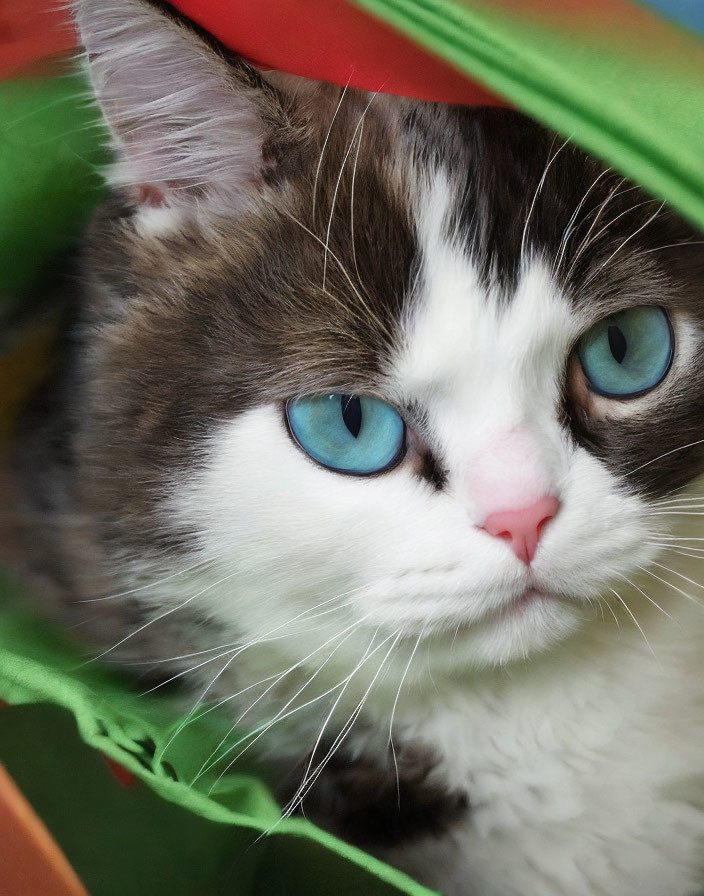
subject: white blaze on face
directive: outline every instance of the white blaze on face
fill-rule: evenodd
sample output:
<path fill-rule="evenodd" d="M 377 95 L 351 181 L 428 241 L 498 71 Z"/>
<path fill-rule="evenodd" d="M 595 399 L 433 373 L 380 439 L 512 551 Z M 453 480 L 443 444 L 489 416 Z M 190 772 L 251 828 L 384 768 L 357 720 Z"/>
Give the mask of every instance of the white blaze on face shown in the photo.
<path fill-rule="evenodd" d="M 453 191 L 446 176 L 438 176 L 419 205 L 418 225 L 423 263 L 393 373 L 398 402 L 421 407 L 427 422 L 427 442 L 447 474 L 446 490 L 461 504 L 474 527 L 480 527 L 491 513 L 524 509 L 550 494 L 560 501 L 560 510 L 543 533 L 530 578 L 543 589 L 580 598 L 596 598 L 610 579 L 641 564 L 652 552 L 644 546 L 646 505 L 586 450 L 576 445 L 560 420 L 569 354 L 578 338 L 594 321 L 579 315 L 553 279 L 546 261 L 536 257 L 526 259 L 514 293 L 502 294 L 498 285 L 485 287 L 466 247 L 448 228 Z M 466 544 L 480 565 L 490 545 L 478 543 L 474 531 Z"/>
<path fill-rule="evenodd" d="M 501 295 L 498 288 L 486 291 L 466 248 L 446 232 L 452 191 L 447 180 L 440 176 L 429 190 L 419 222 L 423 261 L 419 292 L 407 323 L 394 377 L 404 401 L 413 401 L 422 406 L 430 421 L 431 437 L 451 478 L 451 485 L 478 525 L 492 511 L 525 507 L 546 494 L 557 494 L 565 472 L 567 438 L 556 420 L 567 356 L 581 325 L 550 277 L 547 267 L 537 259 L 527 268 L 513 296 Z"/>
<path fill-rule="evenodd" d="M 208 611 L 224 627 L 259 638 L 279 622 L 322 606 L 339 609 L 317 618 L 312 630 L 300 635 L 301 622 L 292 627 L 292 639 L 269 647 L 293 659 L 351 624 L 357 626 L 338 653 L 342 665 L 359 659 L 374 637 L 402 631 L 413 639 L 428 631 L 455 642 L 451 660 L 460 667 L 499 663 L 562 639 L 577 627 L 585 600 L 598 597 L 615 575 L 628 574 L 647 559 L 645 505 L 584 449 L 576 445 L 558 420 L 568 354 L 584 325 L 551 279 L 546 265 L 538 260 L 527 266 L 512 297 L 484 289 L 466 250 L 444 234 L 450 188 L 442 178 L 434 185 L 419 222 L 423 256 L 418 288 L 398 340 L 398 354 L 386 378 L 387 400 L 401 409 L 410 402 L 422 409 L 429 427 L 421 434 L 447 475 L 446 485 L 438 490 L 418 475 L 416 464 L 405 462 L 388 473 L 366 479 L 340 475 L 317 466 L 288 436 L 280 407 L 258 407 L 219 427 L 210 438 L 207 466 L 185 487 L 174 488 L 173 506 L 179 519 L 199 531 L 202 553 L 215 558 L 217 575 L 228 576 L 227 588 L 207 592 Z M 559 510 L 544 531 L 530 569 L 503 540 L 480 528 L 489 513 L 523 508 L 547 494 L 559 499 Z M 563 596 L 518 615 L 502 612 L 529 588 Z"/>

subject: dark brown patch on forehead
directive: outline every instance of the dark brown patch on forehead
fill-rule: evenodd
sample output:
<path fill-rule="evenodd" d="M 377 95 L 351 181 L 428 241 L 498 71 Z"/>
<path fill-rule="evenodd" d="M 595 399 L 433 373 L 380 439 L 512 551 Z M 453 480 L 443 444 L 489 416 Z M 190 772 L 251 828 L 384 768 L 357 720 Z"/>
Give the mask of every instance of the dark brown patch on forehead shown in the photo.
<path fill-rule="evenodd" d="M 703 258 L 701 248 L 683 257 L 680 245 L 702 238 L 698 231 L 646 192 L 560 136 L 516 111 L 492 108 L 477 109 L 417 103 L 404 117 L 417 156 L 430 172 L 441 166 L 455 188 L 455 205 L 446 230 L 467 248 L 486 285 L 501 285 L 507 301 L 516 288 L 524 259 L 535 255 L 543 259 L 576 306 L 589 306 L 598 301 L 609 311 L 669 273 L 676 273 L 686 259 Z M 659 247 L 673 244 L 674 248 L 661 256 Z"/>

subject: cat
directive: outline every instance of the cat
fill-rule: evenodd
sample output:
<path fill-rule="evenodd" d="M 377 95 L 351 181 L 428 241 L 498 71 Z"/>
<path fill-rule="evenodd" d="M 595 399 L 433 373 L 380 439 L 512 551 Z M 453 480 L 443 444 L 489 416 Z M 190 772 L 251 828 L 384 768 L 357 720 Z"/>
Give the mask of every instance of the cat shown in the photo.
<path fill-rule="evenodd" d="M 75 13 L 96 95 L 111 130 L 115 153 L 110 196 L 97 211 L 83 244 L 81 309 L 64 369 L 38 398 L 16 445 L 16 481 L 32 525 L 31 557 L 36 590 L 62 623 L 79 627 L 95 651 L 187 681 L 191 703 L 214 700 L 250 738 L 226 743 L 202 768 L 219 774 L 248 747 L 281 769 L 283 804 L 389 861 L 447 896 L 685 896 L 704 889 L 704 718 L 701 497 L 704 456 L 704 258 L 700 233 L 673 211 L 580 149 L 515 110 L 462 108 L 343 88 L 252 68 L 164 5 L 138 0 L 75 0 Z"/>

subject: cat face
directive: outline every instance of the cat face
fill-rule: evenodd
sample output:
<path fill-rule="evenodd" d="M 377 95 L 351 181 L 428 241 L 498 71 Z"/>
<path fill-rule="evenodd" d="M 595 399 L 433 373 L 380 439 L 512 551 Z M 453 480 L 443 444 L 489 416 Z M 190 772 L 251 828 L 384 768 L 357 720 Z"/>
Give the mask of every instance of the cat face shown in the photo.
<path fill-rule="evenodd" d="M 353 680 L 357 693 L 382 681 L 388 669 L 407 670 L 420 644 L 435 673 L 456 676 L 544 651 L 601 619 L 597 609 L 614 606 L 655 553 L 663 525 L 653 521 L 653 502 L 699 475 L 703 462 L 704 314 L 700 292 L 704 263 L 694 230 L 639 189 L 523 116 L 506 110 L 445 107 L 257 74 L 238 60 L 227 60 L 184 26 L 136 0 L 118 12 L 84 0 L 76 5 L 95 84 L 118 145 L 117 190 L 93 222 L 84 260 L 89 284 L 75 440 L 81 504 L 92 517 L 115 577 L 126 585 L 170 569 L 166 582 L 143 593 L 144 605 L 180 621 L 196 652 L 214 630 L 220 642 L 259 644 L 239 660 L 246 680 L 276 668 L 318 669 L 320 682 Z"/>

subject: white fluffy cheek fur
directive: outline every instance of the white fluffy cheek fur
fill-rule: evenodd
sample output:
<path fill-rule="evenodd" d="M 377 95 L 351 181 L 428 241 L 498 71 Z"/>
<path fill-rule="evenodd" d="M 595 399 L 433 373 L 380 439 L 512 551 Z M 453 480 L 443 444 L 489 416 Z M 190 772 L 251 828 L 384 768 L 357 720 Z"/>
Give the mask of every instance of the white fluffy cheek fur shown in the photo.
<path fill-rule="evenodd" d="M 214 435 L 210 462 L 184 495 L 182 489 L 174 506 L 178 521 L 187 521 L 199 531 L 203 552 L 218 557 L 233 576 L 230 594 L 212 594 L 213 612 L 237 625 L 269 626 L 282 612 L 306 610 L 327 600 L 336 603 L 341 618 L 360 623 L 365 631 L 395 631 L 402 627 L 417 633 L 420 626 L 446 626 L 460 615 L 475 619 L 504 599 L 507 592 L 519 593 L 523 579 L 518 565 L 505 564 L 503 546 L 474 531 L 462 506 L 415 477 L 405 465 L 382 477 L 359 478 L 339 475 L 317 466 L 288 437 L 279 407 L 266 406 L 247 412 Z M 477 564 L 471 540 L 482 544 L 482 562 Z"/>
<path fill-rule="evenodd" d="M 268 653 L 312 668 L 325 659 L 329 670 L 348 672 L 371 648 L 379 659 L 393 645 L 389 666 L 405 666 L 412 646 L 423 638 L 434 667 L 453 675 L 467 668 L 503 663 L 566 638 L 584 618 L 583 598 L 597 597 L 606 580 L 629 572 L 642 557 L 644 534 L 640 500 L 615 493 L 612 477 L 584 451 L 575 450 L 560 515 L 548 529 L 530 573 L 503 542 L 475 528 L 462 502 L 425 484 L 404 465 L 384 476 L 365 479 L 338 475 L 317 466 L 288 438 L 279 407 L 267 406 L 250 410 L 213 434 L 209 462 L 185 492 L 181 485 L 171 507 L 178 520 L 200 532 L 200 554 L 213 561 L 209 582 L 203 582 L 198 611 L 215 618 L 220 628 L 248 641 L 270 638 Z M 512 603 L 531 586 L 556 596 L 516 609 Z M 374 672 L 379 664 L 372 660 L 367 667 Z"/>
<path fill-rule="evenodd" d="M 554 591 L 588 601 L 610 595 L 608 585 L 635 571 L 654 557 L 654 551 L 648 543 L 648 505 L 636 494 L 630 490 L 584 449 L 577 447 L 572 450 L 561 492 L 561 507 L 558 515 L 546 529 L 533 565 L 535 577 L 540 584 Z"/>

